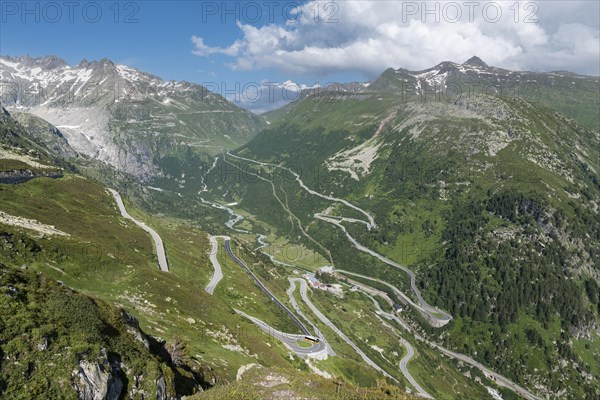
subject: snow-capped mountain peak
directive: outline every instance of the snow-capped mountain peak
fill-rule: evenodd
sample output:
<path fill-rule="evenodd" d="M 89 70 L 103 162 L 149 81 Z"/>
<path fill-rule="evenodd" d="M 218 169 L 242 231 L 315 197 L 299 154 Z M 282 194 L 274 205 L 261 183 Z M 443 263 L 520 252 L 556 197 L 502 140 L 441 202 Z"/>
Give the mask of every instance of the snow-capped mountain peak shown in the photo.
<path fill-rule="evenodd" d="M 252 135 L 264 122 L 249 112 L 238 108 L 221 96 L 211 92 L 199 85 L 187 82 L 168 81 L 123 64 L 117 64 L 106 58 L 96 61 L 83 60 L 73 67 L 56 56 L 33 58 L 28 56 L 20 57 L 0 56 L 0 103 L 10 111 L 19 111 L 31 113 L 59 127 L 72 147 L 79 153 L 100 160 L 143 179 L 161 174 L 155 163 L 155 156 L 165 150 L 154 148 L 159 136 L 176 149 L 178 140 L 186 144 L 198 142 L 197 137 L 204 139 L 227 131 L 232 148 L 236 137 L 243 143 L 242 137 Z M 215 137 L 216 145 L 205 145 L 206 151 L 219 152 L 224 141 Z M 221 113 L 233 113 L 229 119 L 216 121 Z M 237 119 L 242 123 L 234 124 Z"/>

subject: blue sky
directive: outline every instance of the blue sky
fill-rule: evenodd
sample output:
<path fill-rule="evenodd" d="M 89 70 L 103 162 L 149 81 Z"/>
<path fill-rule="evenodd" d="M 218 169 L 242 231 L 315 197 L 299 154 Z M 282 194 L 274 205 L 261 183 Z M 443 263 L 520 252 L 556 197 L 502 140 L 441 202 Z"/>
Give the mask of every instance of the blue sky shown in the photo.
<path fill-rule="evenodd" d="M 75 65 L 83 58 L 90 60 L 106 57 L 167 79 L 185 80 L 199 83 L 216 82 L 233 88 L 234 83 L 292 81 L 310 85 L 316 82 L 371 80 L 388 67 L 404 67 L 415 70 L 427 68 L 445 60 L 461 62 L 476 54 L 489 64 L 506 68 L 544 71 L 561 70 L 597 75 L 600 69 L 599 1 L 573 1 L 519 2 L 479 2 L 476 8 L 454 7 L 464 2 L 431 2 L 423 9 L 422 2 L 382 1 L 304 1 L 298 3 L 283 1 L 203 1 L 121 1 L 79 1 L 71 13 L 65 2 L 27 2 L 3 0 L 0 4 L 0 54 L 40 56 L 54 54 Z"/>
<path fill-rule="evenodd" d="M 67 9 L 63 7 L 63 17 L 55 24 L 42 16 L 39 23 L 35 21 L 35 16 L 26 16 L 26 22 L 22 21 L 21 15 L 6 15 L 1 28 L 0 49 L 2 54 L 39 56 L 51 54 L 58 55 L 71 64 L 76 64 L 83 58 L 90 60 L 106 57 L 116 62 L 124 63 L 169 79 L 198 81 L 211 77 L 210 73 L 222 75 L 225 80 L 230 71 L 216 67 L 223 62 L 216 57 L 210 60 L 192 55 L 191 36 L 200 34 L 210 36 L 215 42 L 225 44 L 238 36 L 235 20 L 223 23 L 215 18 L 210 18 L 203 22 L 201 5 L 193 1 L 175 2 L 145 1 L 137 3 L 138 9 L 122 4 L 116 24 L 114 10 L 109 8 L 114 2 L 100 2 L 103 15 L 98 22 L 89 22 L 84 19 L 82 7 L 75 10 L 73 24 L 69 20 Z M 93 21 L 93 9 L 88 7 L 89 20 Z"/>
<path fill-rule="evenodd" d="M 76 64 L 83 59 L 92 60 L 106 57 L 118 63 L 123 63 L 157 75 L 165 79 L 186 80 L 199 83 L 211 81 L 231 83 L 236 82 L 259 82 L 266 79 L 275 82 L 283 82 L 294 77 L 271 68 L 264 68 L 246 71 L 235 71 L 225 66 L 229 57 L 217 54 L 210 57 L 202 57 L 192 54 L 194 46 L 191 40 L 193 36 L 205 37 L 213 46 L 226 46 L 243 36 L 235 20 L 253 21 L 258 13 L 251 14 L 254 10 L 238 2 L 228 2 L 223 10 L 220 2 L 173 1 L 137 1 L 134 6 L 122 1 L 117 15 L 113 1 L 98 2 L 102 15 L 96 23 L 96 6 L 89 6 L 84 13 L 83 5 L 90 2 L 80 1 L 81 6 L 73 9 L 73 22 L 70 22 L 69 8 L 58 1 L 62 15 L 55 23 L 56 9 L 52 7 L 44 8 L 43 2 L 29 2 L 27 8 L 33 13 L 22 15 L 21 2 L 3 2 L 0 30 L 0 54 L 17 56 L 22 55 L 40 56 L 55 54 L 71 64 Z M 273 22 L 279 24 L 284 22 L 282 6 L 292 3 L 284 3 L 271 10 L 258 1 L 263 19 L 252 24 L 259 27 Z M 336 74 L 335 78 L 343 80 L 365 79 L 364 74 L 357 73 Z M 303 81 L 323 80 L 323 76 L 309 76 L 297 76 Z M 16 4 L 18 10 L 14 10 L 7 3 Z"/>

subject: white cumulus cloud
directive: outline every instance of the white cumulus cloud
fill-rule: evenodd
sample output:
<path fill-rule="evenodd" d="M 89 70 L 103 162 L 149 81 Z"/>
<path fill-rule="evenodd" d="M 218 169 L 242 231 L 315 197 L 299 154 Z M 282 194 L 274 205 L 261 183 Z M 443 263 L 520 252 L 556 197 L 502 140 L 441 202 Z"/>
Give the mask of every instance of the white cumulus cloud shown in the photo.
<path fill-rule="evenodd" d="M 423 2 L 377 1 L 345 1 L 341 2 L 311 1 L 301 5 L 297 20 L 257 27 L 243 21 L 237 22 L 242 37 L 225 47 L 210 47 L 202 37 L 193 36 L 194 54 L 205 57 L 221 54 L 231 57 L 228 66 L 234 70 L 256 70 L 266 68 L 275 68 L 284 73 L 325 76 L 337 72 L 360 72 L 368 78 L 374 77 L 389 67 L 403 67 L 416 70 L 426 68 L 445 60 L 461 62 L 476 54 L 490 65 L 516 69 L 555 70 L 559 69 L 598 75 L 600 67 L 599 7 L 597 2 L 521 2 L 516 8 L 513 2 L 481 2 L 473 8 L 466 6 L 469 2 L 427 2 L 427 10 L 435 10 L 429 14 L 424 13 Z"/>

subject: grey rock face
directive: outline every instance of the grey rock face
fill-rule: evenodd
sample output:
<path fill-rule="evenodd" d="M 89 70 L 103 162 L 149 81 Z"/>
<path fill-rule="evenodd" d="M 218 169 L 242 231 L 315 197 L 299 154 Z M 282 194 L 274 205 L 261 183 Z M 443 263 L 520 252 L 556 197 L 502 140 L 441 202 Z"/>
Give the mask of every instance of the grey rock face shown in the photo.
<path fill-rule="evenodd" d="M 148 339 L 144 333 L 140 329 L 138 320 L 134 317 L 129 314 L 124 310 L 122 309 L 121 314 L 124 320 L 128 327 L 127 329 L 130 334 L 138 341 L 142 343 L 148 350 L 149 347 L 149 343 Z"/>
<path fill-rule="evenodd" d="M 10 111 L 21 111 L 36 115 L 58 128 L 65 138 L 54 137 L 56 144 L 65 139 L 76 153 L 98 160 L 145 181 L 163 175 L 160 159 L 186 154 L 188 149 L 212 156 L 245 143 L 266 125 L 263 119 L 230 103 L 223 97 L 199 85 L 187 82 L 166 81 L 125 65 L 116 65 L 108 59 L 89 62 L 84 60 L 76 66 L 71 66 L 54 56 L 41 58 L 0 56 L 0 102 Z"/>
<path fill-rule="evenodd" d="M 61 131 L 46 121 L 32 114 L 16 112 L 12 114 L 12 117 L 24 127 L 25 127 L 28 133 L 40 143 L 44 144 L 59 156 L 65 159 L 70 159 L 75 158 L 78 156 L 77 152 L 73 149 Z"/>
<path fill-rule="evenodd" d="M 116 371 L 110 365 L 106 359 L 102 364 L 94 362 L 90 362 L 86 360 L 82 360 L 79 364 L 79 368 L 74 377 L 74 387 L 78 394 L 79 400 L 118 400 L 123 388 L 123 382 L 115 375 Z"/>
<path fill-rule="evenodd" d="M 160 376 L 160 378 L 156 380 L 157 396 L 157 400 L 167 400 L 167 396 L 166 383 L 164 376 Z"/>

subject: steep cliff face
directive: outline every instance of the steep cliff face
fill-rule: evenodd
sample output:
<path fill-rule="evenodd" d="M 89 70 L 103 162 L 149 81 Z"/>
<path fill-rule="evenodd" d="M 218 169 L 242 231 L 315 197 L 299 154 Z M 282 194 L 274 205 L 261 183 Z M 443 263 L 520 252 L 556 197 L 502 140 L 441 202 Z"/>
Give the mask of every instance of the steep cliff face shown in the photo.
<path fill-rule="evenodd" d="M 117 375 L 119 370 L 118 365 L 111 365 L 106 358 L 100 363 L 92 363 L 85 360 L 80 361 L 78 370 L 74 380 L 74 386 L 80 400 L 118 400 L 123 390 L 123 383 Z"/>
<path fill-rule="evenodd" d="M 33 271 L 24 266 L 20 269 L 0 265 L 0 308 L 2 315 L 0 322 L 0 398 L 38 398 L 42 394 L 48 398 L 64 398 L 86 400 L 115 400 L 123 398 L 153 398 L 164 400 L 175 398 L 177 394 L 174 369 L 168 358 L 164 358 L 160 343 L 144 334 L 139 327 L 137 320 L 124 311 L 71 290 L 44 275 Z M 202 391 L 203 382 L 197 382 L 198 389 Z"/>
<path fill-rule="evenodd" d="M 78 152 L 73 149 L 61 131 L 50 123 L 32 114 L 20 112 L 15 112 L 10 115 L 29 133 L 30 137 L 43 144 L 58 156 L 65 159 L 73 159 L 79 156 Z"/>

